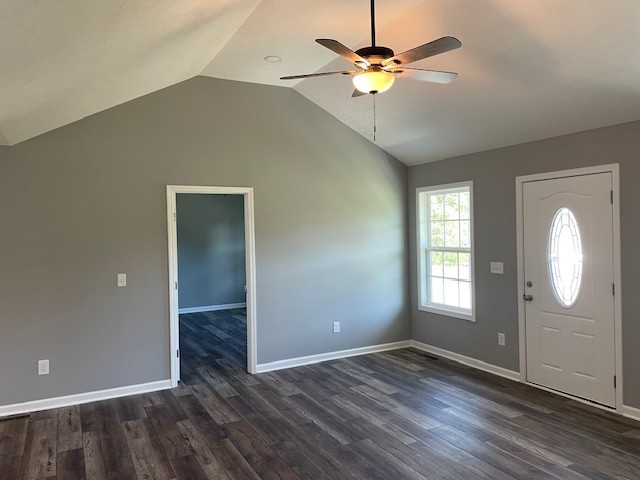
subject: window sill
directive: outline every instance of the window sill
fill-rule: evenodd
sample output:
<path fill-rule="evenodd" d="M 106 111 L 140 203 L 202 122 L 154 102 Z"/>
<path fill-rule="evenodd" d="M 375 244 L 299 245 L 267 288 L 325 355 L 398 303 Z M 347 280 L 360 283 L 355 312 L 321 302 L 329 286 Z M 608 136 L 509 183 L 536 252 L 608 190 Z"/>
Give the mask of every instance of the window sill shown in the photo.
<path fill-rule="evenodd" d="M 421 311 L 460 319 L 475 323 L 475 314 L 473 313 L 469 314 L 453 310 L 450 310 L 443 308 L 432 307 L 432 306 L 419 305 L 418 309 Z"/>

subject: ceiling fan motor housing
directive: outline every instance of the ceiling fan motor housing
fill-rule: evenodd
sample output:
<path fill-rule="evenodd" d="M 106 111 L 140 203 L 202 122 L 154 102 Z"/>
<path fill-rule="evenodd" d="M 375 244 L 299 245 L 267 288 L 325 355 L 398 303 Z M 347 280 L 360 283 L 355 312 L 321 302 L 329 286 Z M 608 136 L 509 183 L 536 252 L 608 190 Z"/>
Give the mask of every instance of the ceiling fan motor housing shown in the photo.
<path fill-rule="evenodd" d="M 369 46 L 356 50 L 356 54 L 366 59 L 373 64 L 381 64 L 384 59 L 390 58 L 394 56 L 394 51 L 389 48 L 381 46 Z"/>

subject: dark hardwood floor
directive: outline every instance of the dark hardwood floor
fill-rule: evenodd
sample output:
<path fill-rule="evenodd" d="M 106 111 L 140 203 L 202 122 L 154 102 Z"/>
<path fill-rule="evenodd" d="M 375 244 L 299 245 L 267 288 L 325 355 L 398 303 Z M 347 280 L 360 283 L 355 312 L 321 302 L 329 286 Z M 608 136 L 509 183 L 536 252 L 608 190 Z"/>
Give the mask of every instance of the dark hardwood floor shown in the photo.
<path fill-rule="evenodd" d="M 0 422 L 0 479 L 13 479 L 240 479 L 476 479 L 548 478 L 569 479 L 640 479 L 640 423 L 409 349 L 346 359 L 254 376 L 245 373 L 246 356 L 244 310 L 182 316 L 183 385 L 178 389 L 35 413 L 29 417 Z"/>

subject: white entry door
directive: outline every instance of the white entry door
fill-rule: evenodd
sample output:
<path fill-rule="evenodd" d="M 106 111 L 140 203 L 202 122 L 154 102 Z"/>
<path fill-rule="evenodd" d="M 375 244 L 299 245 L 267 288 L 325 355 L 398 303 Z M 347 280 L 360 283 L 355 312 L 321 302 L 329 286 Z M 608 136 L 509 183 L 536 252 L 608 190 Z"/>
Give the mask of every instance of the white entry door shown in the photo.
<path fill-rule="evenodd" d="M 615 407 L 615 347 L 612 180 L 612 173 L 595 174 L 528 182 L 523 184 L 523 220 L 525 276 L 524 292 L 526 332 L 527 381 L 605 405 Z"/>

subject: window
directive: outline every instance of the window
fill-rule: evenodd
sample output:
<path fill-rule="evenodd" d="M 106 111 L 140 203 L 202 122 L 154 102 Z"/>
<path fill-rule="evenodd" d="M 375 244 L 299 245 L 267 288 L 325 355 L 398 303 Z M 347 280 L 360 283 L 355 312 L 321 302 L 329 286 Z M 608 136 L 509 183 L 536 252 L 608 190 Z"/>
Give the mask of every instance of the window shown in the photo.
<path fill-rule="evenodd" d="M 549 246 L 548 263 L 552 289 L 556 299 L 562 307 L 569 308 L 575 304 L 580 290 L 583 264 L 582 245 L 580 233 L 575 217 L 570 209 L 562 206 L 554 216 L 549 235 Z"/>
<path fill-rule="evenodd" d="M 419 309 L 422 310 L 474 321 L 473 224 L 472 182 L 421 188 L 417 190 L 418 240 L 418 255 Z"/>

